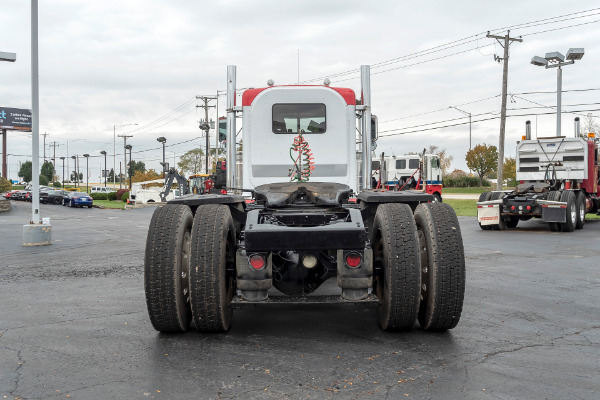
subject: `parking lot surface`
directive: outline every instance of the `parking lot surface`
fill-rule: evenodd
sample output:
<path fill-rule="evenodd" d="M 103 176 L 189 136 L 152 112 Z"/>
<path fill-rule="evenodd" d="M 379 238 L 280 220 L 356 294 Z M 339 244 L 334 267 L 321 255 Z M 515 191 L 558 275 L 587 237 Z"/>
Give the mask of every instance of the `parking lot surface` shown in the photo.
<path fill-rule="evenodd" d="M 0 399 L 188 399 L 319 399 L 338 398 L 361 399 L 455 399 L 460 398 L 597 399 L 600 387 L 600 221 L 588 221 L 584 229 L 569 233 L 551 233 L 543 222 L 529 221 L 510 231 L 481 231 L 475 218 L 459 217 L 465 246 L 467 273 L 465 303 L 461 320 L 456 329 L 440 334 L 424 332 L 417 327 L 410 333 L 387 333 L 378 328 L 374 306 L 347 304 L 313 305 L 259 305 L 235 310 L 232 329 L 227 334 L 203 334 L 193 331 L 175 336 L 154 332 L 147 315 L 143 285 L 143 258 L 147 229 L 154 207 L 129 210 L 73 209 L 42 204 L 42 217 L 51 217 L 53 246 L 22 248 L 22 227 L 31 217 L 31 204 L 14 203 L 11 211 L 0 215 Z"/>

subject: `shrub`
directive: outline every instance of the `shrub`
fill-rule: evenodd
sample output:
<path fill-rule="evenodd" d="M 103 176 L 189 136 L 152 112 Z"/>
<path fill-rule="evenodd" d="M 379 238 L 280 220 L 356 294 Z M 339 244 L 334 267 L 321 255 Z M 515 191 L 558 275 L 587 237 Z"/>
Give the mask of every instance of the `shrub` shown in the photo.
<path fill-rule="evenodd" d="M 106 193 L 107 197 L 107 200 L 111 201 L 115 201 L 116 199 L 116 192 L 108 192 L 110 193 Z"/>
<path fill-rule="evenodd" d="M 122 195 L 129 192 L 128 189 L 119 189 L 115 194 L 115 199 L 120 201 L 121 199 L 122 201 Z"/>
<path fill-rule="evenodd" d="M 54 182 L 53 182 L 52 186 L 56 188 L 61 188 L 62 186 L 62 184 L 60 182 L 56 181 Z"/>
<path fill-rule="evenodd" d="M 93 193 L 89 196 L 91 196 L 93 200 L 107 200 L 107 193 Z"/>
<path fill-rule="evenodd" d="M 0 177 L 0 193 L 2 193 L 11 190 L 12 186 L 12 182 L 4 177 Z"/>
<path fill-rule="evenodd" d="M 454 178 L 447 176 L 443 178 L 443 185 L 446 187 L 480 187 L 480 182 L 479 178 L 475 177 L 465 176 L 459 176 Z M 490 186 L 490 182 L 483 178 L 483 186 Z"/>
<path fill-rule="evenodd" d="M 48 177 L 44 175 L 40 175 L 39 178 L 39 185 L 47 186 L 49 182 L 49 181 Z"/>
<path fill-rule="evenodd" d="M 121 199 L 123 202 L 127 202 L 129 197 L 129 191 L 127 191 L 123 193 Z"/>

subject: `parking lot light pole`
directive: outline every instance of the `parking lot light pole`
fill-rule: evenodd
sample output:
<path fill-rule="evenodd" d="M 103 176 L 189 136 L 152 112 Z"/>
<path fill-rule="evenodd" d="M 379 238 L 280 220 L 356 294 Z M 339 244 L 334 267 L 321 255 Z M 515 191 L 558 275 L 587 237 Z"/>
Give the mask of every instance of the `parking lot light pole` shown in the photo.
<path fill-rule="evenodd" d="M 104 171 L 104 187 L 106 187 L 107 172 L 106 163 L 106 158 L 107 154 L 106 151 L 100 151 L 101 154 L 104 155 L 105 160 Z"/>
<path fill-rule="evenodd" d="M 585 54 L 583 48 L 570 48 L 567 53 L 566 58 L 569 61 L 565 61 L 565 56 L 558 52 L 558 51 L 547 53 L 544 58 L 535 55 L 531 60 L 531 64 L 538 66 L 543 66 L 547 69 L 552 68 L 557 68 L 557 117 L 556 136 L 561 137 L 561 116 L 562 86 L 562 66 L 574 64 L 576 60 L 581 60 Z"/>
<path fill-rule="evenodd" d="M 62 161 L 62 188 L 64 189 L 65 180 L 64 176 L 65 170 L 64 161 L 66 157 L 60 157 L 60 158 Z"/>
<path fill-rule="evenodd" d="M 74 172 L 75 180 L 74 178 L 75 187 L 77 187 L 78 176 L 77 171 L 77 167 L 76 156 L 71 156 L 71 157 L 74 161 Z"/>
<path fill-rule="evenodd" d="M 165 146 L 166 138 L 164 137 L 160 137 L 156 139 L 158 140 L 161 144 L 162 142 L 163 152 L 162 167 L 163 172 L 162 174 L 163 180 L 165 177 Z"/>
<path fill-rule="evenodd" d="M 89 164 L 89 154 L 83 154 L 83 155 L 86 159 L 86 190 L 89 195 L 89 170 L 88 172 Z"/>

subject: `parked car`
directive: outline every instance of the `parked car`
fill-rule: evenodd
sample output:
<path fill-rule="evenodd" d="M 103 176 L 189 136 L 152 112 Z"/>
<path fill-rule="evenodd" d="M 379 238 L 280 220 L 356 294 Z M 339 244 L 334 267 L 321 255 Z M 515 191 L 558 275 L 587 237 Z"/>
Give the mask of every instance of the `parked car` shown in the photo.
<path fill-rule="evenodd" d="M 27 191 L 23 190 L 17 190 L 19 191 L 15 192 L 11 195 L 11 199 L 18 201 L 24 201 Z"/>
<path fill-rule="evenodd" d="M 20 190 L 16 189 L 7 192 L 3 194 L 4 198 L 9 199 L 15 199 L 12 196 L 17 192 Z"/>
<path fill-rule="evenodd" d="M 63 204 L 64 199 L 68 194 L 69 192 L 65 190 L 54 190 L 48 192 L 47 202 L 51 204 L 53 204 L 58 205 Z"/>
<path fill-rule="evenodd" d="M 115 192 L 115 190 L 111 188 L 102 186 L 91 187 L 91 192 L 89 193 L 106 193 Z"/>
<path fill-rule="evenodd" d="M 91 209 L 93 205 L 93 200 L 87 193 L 79 192 L 71 192 L 63 199 L 63 205 L 71 207 L 82 207 L 86 206 Z"/>

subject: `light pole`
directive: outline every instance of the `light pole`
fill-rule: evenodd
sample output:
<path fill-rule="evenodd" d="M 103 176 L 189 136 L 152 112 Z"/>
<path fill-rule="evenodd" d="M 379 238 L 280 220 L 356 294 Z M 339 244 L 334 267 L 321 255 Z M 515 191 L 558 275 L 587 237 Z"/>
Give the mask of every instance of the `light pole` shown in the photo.
<path fill-rule="evenodd" d="M 162 174 L 163 180 L 165 177 L 165 146 L 166 138 L 164 137 L 160 137 L 156 140 L 161 143 L 162 143 L 163 151 L 163 156 L 162 167 L 163 172 Z"/>
<path fill-rule="evenodd" d="M 534 56 L 531 60 L 531 64 L 538 66 L 543 66 L 547 69 L 552 68 L 557 68 L 557 119 L 556 136 L 561 137 L 561 111 L 562 89 L 562 66 L 574 64 L 576 60 L 581 60 L 584 54 L 584 48 L 570 48 L 567 53 L 566 58 L 569 61 L 565 61 L 565 56 L 556 51 L 554 52 L 546 53 L 545 57 Z"/>
<path fill-rule="evenodd" d="M 129 144 L 125 146 L 126 151 L 127 150 L 129 150 L 130 161 L 129 164 L 130 164 L 129 171 L 127 171 L 127 165 L 125 170 L 127 174 L 128 172 L 129 174 L 129 190 L 131 193 L 132 179 L 132 172 L 133 172 L 131 164 L 132 164 L 132 157 L 131 155 L 132 145 Z M 130 193 L 130 197 L 131 199 L 131 195 Z"/>
<path fill-rule="evenodd" d="M 107 174 L 106 163 L 106 158 L 107 154 L 106 151 L 100 151 L 101 154 L 104 155 L 105 160 L 104 171 L 104 187 L 106 187 Z"/>
<path fill-rule="evenodd" d="M 449 108 L 453 108 L 462 113 L 469 116 L 469 150 L 473 149 L 472 148 L 471 140 L 472 128 L 472 119 L 471 121 L 472 114 L 469 112 L 464 111 L 454 106 L 449 106 Z"/>
<path fill-rule="evenodd" d="M 137 123 L 130 123 L 128 124 L 114 125 L 113 128 L 113 189 L 116 185 L 116 128 L 119 127 L 123 127 L 127 126 L 138 125 Z"/>
<path fill-rule="evenodd" d="M 62 161 L 62 187 L 64 190 L 64 180 L 65 182 L 64 175 L 64 167 L 65 169 L 64 163 L 65 157 L 60 157 L 60 158 Z"/>
<path fill-rule="evenodd" d="M 71 157 L 74 161 L 74 170 L 75 180 L 74 178 L 75 187 L 77 187 L 78 175 L 77 171 L 77 167 L 76 156 L 71 156 Z"/>
<path fill-rule="evenodd" d="M 83 154 L 84 157 L 86 157 L 86 190 L 89 195 L 89 174 L 88 170 L 89 166 L 89 154 Z"/>
<path fill-rule="evenodd" d="M 209 174 L 209 163 L 208 159 L 209 155 L 209 134 L 210 126 L 208 121 L 201 121 L 199 128 L 204 131 L 205 131 L 206 137 L 206 145 L 205 164 L 206 174 Z"/>

